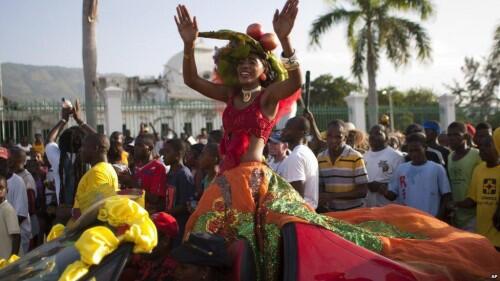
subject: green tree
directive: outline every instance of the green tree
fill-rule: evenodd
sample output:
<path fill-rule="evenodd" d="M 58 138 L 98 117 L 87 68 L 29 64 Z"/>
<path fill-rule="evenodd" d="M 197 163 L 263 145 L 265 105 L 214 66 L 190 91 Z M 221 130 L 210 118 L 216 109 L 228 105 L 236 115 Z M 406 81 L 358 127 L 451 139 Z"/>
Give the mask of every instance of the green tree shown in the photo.
<path fill-rule="evenodd" d="M 329 74 L 324 74 L 311 81 L 310 88 L 310 101 L 311 105 L 321 105 L 342 106 L 346 105 L 344 98 L 354 91 L 358 91 L 360 89 L 359 85 L 350 82 L 345 78 L 341 76 L 336 78 Z"/>
<path fill-rule="evenodd" d="M 396 67 L 407 64 L 411 58 L 411 50 L 416 49 L 418 59 L 422 60 L 429 59 L 431 51 L 430 40 L 425 29 L 417 22 L 398 16 L 402 12 L 416 12 L 423 21 L 433 14 L 433 8 L 430 0 L 345 0 L 341 2 L 348 4 L 349 9 L 335 3 L 331 10 L 314 21 L 310 33 L 310 45 L 320 45 L 320 36 L 333 26 L 340 23 L 347 23 L 347 37 L 349 46 L 353 54 L 352 72 L 359 81 L 366 70 L 368 81 L 368 102 L 369 122 L 370 126 L 377 123 L 378 115 L 378 103 L 376 85 L 376 75 L 378 70 L 381 51 L 384 50 L 389 61 Z"/>
<path fill-rule="evenodd" d="M 406 91 L 401 91 L 396 88 L 391 86 L 392 87 L 387 87 L 377 91 L 380 104 L 385 105 L 389 105 L 388 96 L 383 94 L 383 92 L 390 92 L 393 101 L 393 105 L 399 107 L 413 107 L 415 106 L 420 107 L 433 106 L 437 105 L 437 96 L 435 92 L 431 89 L 425 88 L 412 88 Z"/>

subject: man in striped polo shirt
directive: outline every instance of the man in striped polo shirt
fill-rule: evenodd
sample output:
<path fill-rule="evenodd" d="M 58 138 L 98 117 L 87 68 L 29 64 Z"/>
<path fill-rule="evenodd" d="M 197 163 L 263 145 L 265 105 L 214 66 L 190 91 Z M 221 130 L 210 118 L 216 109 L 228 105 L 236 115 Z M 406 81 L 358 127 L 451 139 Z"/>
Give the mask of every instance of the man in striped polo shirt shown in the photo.
<path fill-rule="evenodd" d="M 352 209 L 363 206 L 363 199 L 366 195 L 368 178 L 363 156 L 351 147 L 345 143 L 347 132 L 344 126 L 344 122 L 340 120 L 334 120 L 328 124 L 327 139 L 327 149 L 318 155 L 320 186 L 319 205 L 322 207 L 320 211 L 334 211 Z"/>

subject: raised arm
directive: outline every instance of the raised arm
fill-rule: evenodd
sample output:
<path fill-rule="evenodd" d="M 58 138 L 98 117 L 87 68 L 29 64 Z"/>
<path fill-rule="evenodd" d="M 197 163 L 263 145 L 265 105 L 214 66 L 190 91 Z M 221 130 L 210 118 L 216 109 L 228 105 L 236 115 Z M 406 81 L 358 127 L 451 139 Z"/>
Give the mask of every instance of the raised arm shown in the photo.
<path fill-rule="evenodd" d="M 61 118 L 58 122 L 50 131 L 47 138 L 47 143 L 56 142 L 56 140 L 58 136 L 67 123 L 72 112 L 72 108 L 63 107 L 61 111 Z"/>
<path fill-rule="evenodd" d="M 199 77 L 194 56 L 194 51 L 195 41 L 198 36 L 198 29 L 196 17 L 192 18 L 191 17 L 187 9 L 184 5 L 177 5 L 177 16 L 173 16 L 178 28 L 179 33 L 184 43 L 183 73 L 184 83 L 191 88 L 210 98 L 221 101 L 226 102 L 228 99 L 230 88 L 225 86 L 213 83 L 200 77 Z"/>
<path fill-rule="evenodd" d="M 302 75 L 295 54 L 295 49 L 292 47 L 290 39 L 290 34 L 293 28 L 298 11 L 298 0 L 288 0 L 285 4 L 281 12 L 277 9 L 274 14 L 273 23 L 274 30 L 279 40 L 283 50 L 282 57 L 286 61 L 285 66 L 288 72 L 288 79 L 273 84 L 268 87 L 266 92 L 267 92 L 268 97 L 266 97 L 268 103 L 271 108 L 273 104 L 275 106 L 279 101 L 290 96 L 302 86 Z"/>
<path fill-rule="evenodd" d="M 309 121 L 310 125 L 311 134 L 313 138 L 314 141 L 318 143 L 318 145 L 322 146 L 322 147 L 326 146 L 326 142 L 322 140 L 321 135 L 321 133 L 318 127 L 313 114 L 312 113 L 309 109 L 305 109 L 303 113 L 303 116 Z"/>
<path fill-rule="evenodd" d="M 81 117 L 81 113 L 79 100 L 78 99 L 75 101 L 75 105 L 73 111 L 73 118 L 78 125 L 84 132 L 86 135 L 93 134 L 97 133 L 96 130 L 83 121 Z"/>

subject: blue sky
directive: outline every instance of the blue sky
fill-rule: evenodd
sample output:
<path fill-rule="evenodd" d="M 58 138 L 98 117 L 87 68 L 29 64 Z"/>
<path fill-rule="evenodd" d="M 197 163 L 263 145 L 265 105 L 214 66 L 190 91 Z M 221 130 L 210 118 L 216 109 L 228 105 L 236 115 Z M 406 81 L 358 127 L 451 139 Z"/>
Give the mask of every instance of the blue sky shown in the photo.
<path fill-rule="evenodd" d="M 171 56 L 182 50 L 182 43 L 178 35 L 173 19 L 178 2 L 169 0 L 99 0 L 99 20 L 97 29 L 98 73 L 123 73 L 129 75 L 157 75 L 162 72 L 163 66 Z M 500 0 L 435 0 L 437 15 L 423 24 L 431 35 L 433 50 L 433 62 L 423 64 L 413 61 L 409 66 L 396 70 L 383 59 L 378 77 L 378 87 L 392 85 L 403 88 L 418 87 L 429 87 L 442 94 L 445 90 L 444 84 L 461 77 L 460 68 L 465 56 L 481 57 L 486 55 L 490 49 L 495 25 L 500 24 Z M 0 0 L 0 61 L 40 65 L 55 65 L 81 68 L 81 0 Z M 314 19 L 328 11 L 329 4 L 323 0 L 302 0 L 292 39 L 304 69 L 310 69 L 313 77 L 326 73 L 350 77 L 351 54 L 346 45 L 345 26 L 337 26 L 324 36 L 321 49 L 308 47 L 308 32 Z M 247 25 L 257 21 L 263 24 L 265 31 L 273 31 L 271 22 L 274 9 L 282 7 L 284 1 L 268 0 L 241 1 L 237 0 L 192 0 L 183 2 L 198 19 L 200 30 L 205 31 L 226 28 L 244 31 Z M 222 45 L 217 41 L 205 41 L 209 45 Z"/>

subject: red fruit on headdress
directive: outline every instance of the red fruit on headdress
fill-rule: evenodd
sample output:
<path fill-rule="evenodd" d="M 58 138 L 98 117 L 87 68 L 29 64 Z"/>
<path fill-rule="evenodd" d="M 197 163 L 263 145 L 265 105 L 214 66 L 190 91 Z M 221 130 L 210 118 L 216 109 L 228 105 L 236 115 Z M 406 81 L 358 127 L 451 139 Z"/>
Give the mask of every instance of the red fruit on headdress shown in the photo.
<path fill-rule="evenodd" d="M 264 33 L 259 41 L 263 48 L 267 51 L 271 51 L 275 49 L 278 45 L 278 40 L 275 34 L 271 33 Z"/>
<path fill-rule="evenodd" d="M 253 23 L 247 27 L 246 34 L 248 35 L 257 41 L 259 41 L 263 35 L 265 33 L 263 33 L 261 24 L 257 23 Z"/>

